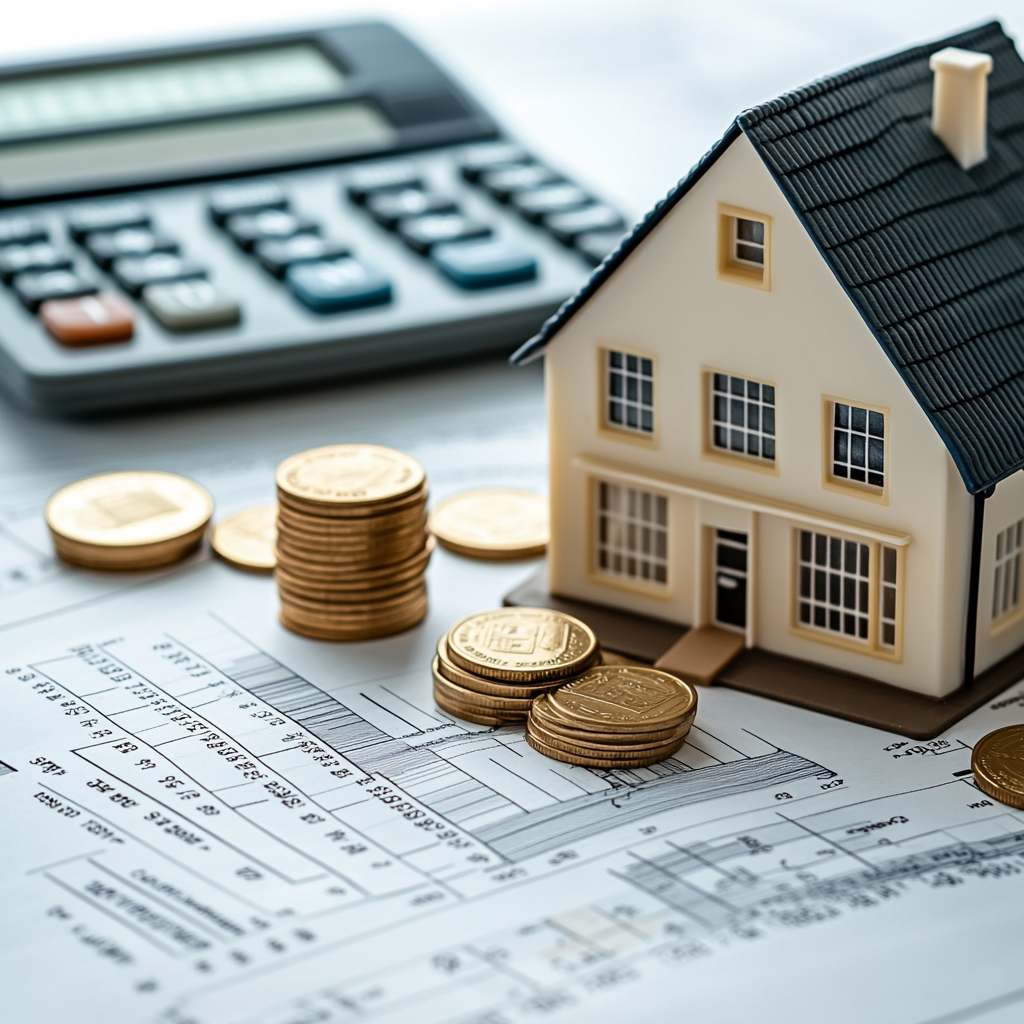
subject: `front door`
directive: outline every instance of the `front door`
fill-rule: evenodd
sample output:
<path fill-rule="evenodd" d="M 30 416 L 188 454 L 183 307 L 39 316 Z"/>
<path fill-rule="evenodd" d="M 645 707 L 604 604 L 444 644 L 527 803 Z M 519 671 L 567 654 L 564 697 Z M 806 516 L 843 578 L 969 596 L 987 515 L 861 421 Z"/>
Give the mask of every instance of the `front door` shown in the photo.
<path fill-rule="evenodd" d="M 746 622 L 748 570 L 748 537 L 746 533 L 722 530 L 716 530 L 714 541 L 714 591 L 715 620 L 718 625 L 745 630 Z"/>

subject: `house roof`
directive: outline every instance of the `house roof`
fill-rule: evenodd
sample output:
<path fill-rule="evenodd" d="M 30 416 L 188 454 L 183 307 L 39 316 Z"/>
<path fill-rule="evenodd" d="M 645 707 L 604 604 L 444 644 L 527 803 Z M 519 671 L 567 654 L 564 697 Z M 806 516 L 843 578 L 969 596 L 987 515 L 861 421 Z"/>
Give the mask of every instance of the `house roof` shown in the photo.
<path fill-rule="evenodd" d="M 945 443 L 971 494 L 985 489 L 1024 466 L 1024 64 L 998 22 L 993 23 L 823 79 L 740 114 L 725 135 L 620 244 L 584 285 L 511 359 L 515 365 L 534 357 L 594 294 L 742 132 L 751 141 L 836 276 Z M 995 65 L 989 78 L 988 160 L 964 172 L 930 129 L 932 90 L 929 55 L 948 46 L 989 53 Z"/>

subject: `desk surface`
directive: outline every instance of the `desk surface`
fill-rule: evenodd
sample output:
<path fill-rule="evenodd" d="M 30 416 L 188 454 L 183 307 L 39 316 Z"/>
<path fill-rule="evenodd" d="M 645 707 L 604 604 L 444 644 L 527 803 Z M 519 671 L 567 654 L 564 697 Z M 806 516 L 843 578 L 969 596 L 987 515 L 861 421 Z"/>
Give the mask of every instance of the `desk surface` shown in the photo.
<path fill-rule="evenodd" d="M 70 644 L 123 632 L 137 667 L 152 629 L 180 632 L 222 656 L 228 632 L 239 640 L 238 658 L 264 657 L 392 737 L 501 804 L 493 821 L 464 830 L 504 860 L 462 878 L 408 841 L 397 859 L 420 878 L 399 928 L 399 885 L 334 916 L 301 894 L 258 936 L 216 946 L 208 959 L 135 936 L 123 908 L 143 905 L 152 893 L 118 902 L 86 874 L 96 862 L 109 878 L 179 857 L 177 846 L 120 867 L 79 830 L 50 834 L 61 807 L 33 796 L 55 780 L 33 776 L 39 700 L 6 680 L 0 726 L 0 818 L 6 823 L 0 866 L 0 987 L 22 1021 L 296 1022 L 365 1019 L 383 1024 L 554 1020 L 559 1024 L 637 1019 L 723 1021 L 969 1021 L 1003 1024 L 1020 1019 L 1019 908 L 1024 897 L 1024 817 L 982 800 L 969 777 L 970 745 L 989 728 L 1024 720 L 1024 686 L 1009 690 L 1006 707 L 981 709 L 941 740 L 921 745 L 726 690 L 702 692 L 698 726 L 669 776 L 609 781 L 582 770 L 555 771 L 526 749 L 515 729 L 489 734 L 438 718 L 430 700 L 429 657 L 437 636 L 460 616 L 494 603 L 533 566 L 486 566 L 440 552 L 431 568 L 431 616 L 421 629 L 391 640 L 345 647 L 304 641 L 277 627 L 271 581 L 238 574 L 204 556 L 130 586 L 53 566 L 41 517 L 43 499 L 58 484 L 95 471 L 144 466 L 190 472 L 214 490 L 221 514 L 273 497 L 272 465 L 293 450 L 338 440 L 364 440 L 404 447 L 423 459 L 436 496 L 489 482 L 544 488 L 546 460 L 542 366 L 518 369 L 493 361 L 317 390 L 105 420 L 60 423 L 0 407 L 0 672 L 16 657 L 59 676 Z M 834 69 L 978 20 L 967 2 L 897 5 L 868 0 L 849 9 L 799 3 L 690 5 L 661 2 L 438 2 L 426 9 L 411 0 L 384 6 L 455 69 L 534 148 L 638 214 L 690 165 L 742 107 Z M 172 5 L 70 4 L 56 21 L 48 4 L 30 6 L 4 27 L 3 55 L 238 25 L 280 17 L 271 3 L 183 0 Z M 294 19 L 339 14 L 336 2 L 294 0 Z M 278 849 L 282 874 L 317 876 L 310 861 Z M 405 701 L 409 722 L 398 728 L 373 709 Z M 61 740 L 49 756 L 94 770 Z M 307 941 L 286 911 L 316 919 Z M 1024 24 L 1022 4 L 1005 5 L 1006 25 Z M 430 787 L 410 776 L 403 784 L 429 804 Z M 323 953 L 302 953 L 305 941 L 327 944 Z M 85 692 L 69 669 L 68 693 Z M 253 830 L 233 809 L 223 817 Z M 204 901 L 221 890 L 202 881 Z M 372 825 L 391 837 L 390 818 Z M 198 877 L 169 865 L 174 879 Z M 117 948 L 131 961 L 113 966 Z"/>

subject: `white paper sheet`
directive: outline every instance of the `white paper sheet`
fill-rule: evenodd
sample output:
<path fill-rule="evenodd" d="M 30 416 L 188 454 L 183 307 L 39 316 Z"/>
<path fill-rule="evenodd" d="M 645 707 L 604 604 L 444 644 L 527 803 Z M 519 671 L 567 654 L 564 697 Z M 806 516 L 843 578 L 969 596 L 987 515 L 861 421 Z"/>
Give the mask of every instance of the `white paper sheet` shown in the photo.
<path fill-rule="evenodd" d="M 398 637 L 356 645 L 321 644 L 295 637 L 277 625 L 273 580 L 239 574 L 201 554 L 186 566 L 144 579 L 74 572 L 52 564 L 38 514 L 52 479 L 25 480 L 0 519 L 0 605 L 3 663 L 0 667 L 1 1019 L 15 1021 L 192 1024 L 307 1024 L 340 1021 L 501 1024 L 644 1020 L 1011 1021 L 1024 1012 L 1019 909 L 1024 903 L 1024 816 L 983 797 L 970 776 L 970 744 L 991 728 L 1024 720 L 1024 686 L 1019 684 L 940 739 L 919 743 L 726 690 L 701 690 L 697 722 L 679 755 L 650 769 L 606 773 L 560 764 L 529 749 L 518 726 L 491 730 L 455 721 L 431 702 L 430 657 L 438 636 L 463 614 L 491 606 L 533 567 L 474 563 L 439 551 L 430 569 L 431 613 L 424 626 Z M 520 427 L 408 445 L 425 463 L 437 494 L 487 482 L 543 487 L 542 434 Z M 224 512 L 272 497 L 272 457 L 211 461 L 190 471 L 214 492 Z"/>

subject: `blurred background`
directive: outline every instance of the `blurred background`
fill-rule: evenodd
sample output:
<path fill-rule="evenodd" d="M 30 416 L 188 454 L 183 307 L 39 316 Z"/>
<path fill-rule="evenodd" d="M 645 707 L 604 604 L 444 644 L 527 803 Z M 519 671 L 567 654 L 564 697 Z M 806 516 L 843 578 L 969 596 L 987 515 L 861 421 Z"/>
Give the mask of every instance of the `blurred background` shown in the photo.
<path fill-rule="evenodd" d="M 1024 30 L 1024 2 L 1008 2 L 996 10 L 968 0 L 720 0 L 712 3 L 689 0 L 395 0 L 371 5 L 343 0 L 101 0 L 45 0 L 33 3 L 0 2 L 0 61 L 8 63 L 45 56 L 98 51 L 139 43 L 190 41 L 236 33 L 299 27 L 363 18 L 392 19 L 460 78 L 509 129 L 540 155 L 637 217 L 687 171 L 740 110 L 819 77 L 865 60 L 998 17 L 1013 36 Z"/>

